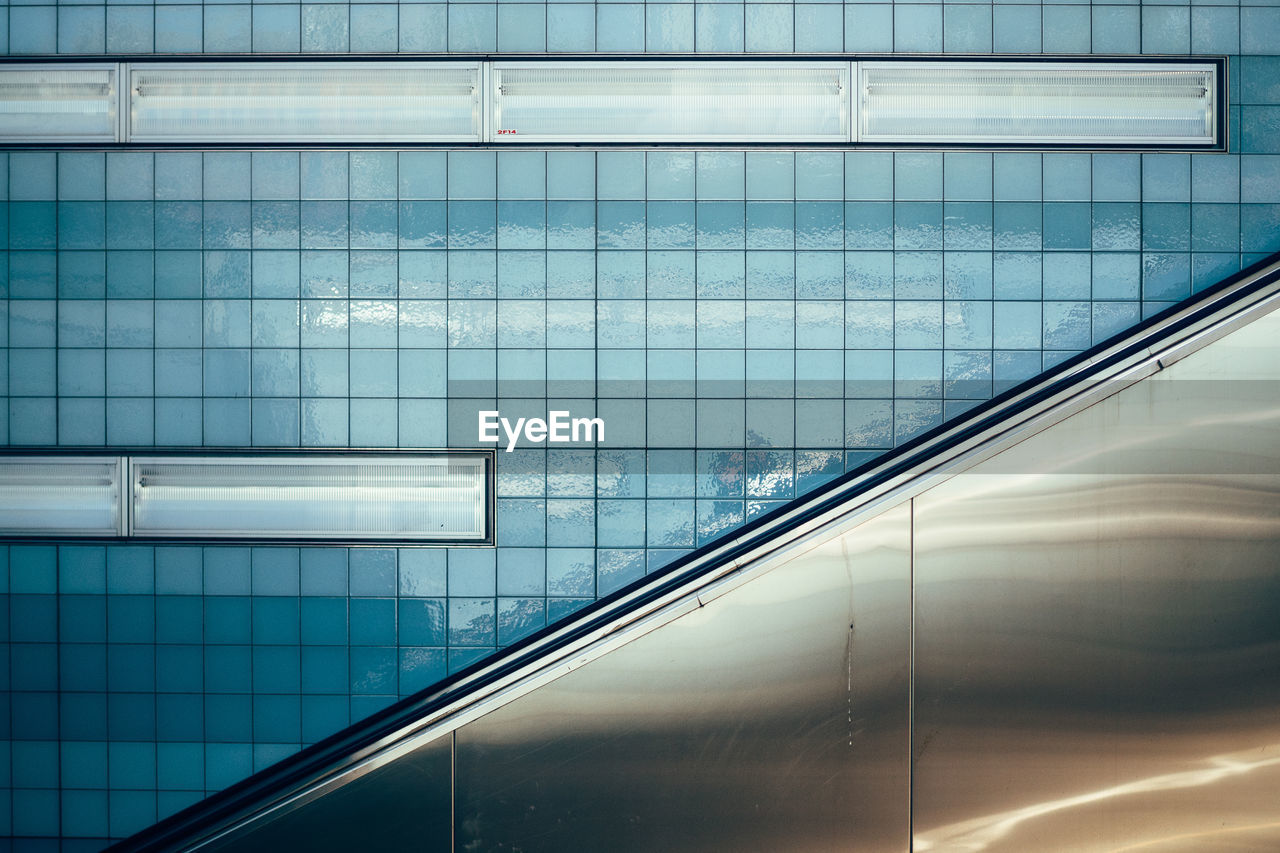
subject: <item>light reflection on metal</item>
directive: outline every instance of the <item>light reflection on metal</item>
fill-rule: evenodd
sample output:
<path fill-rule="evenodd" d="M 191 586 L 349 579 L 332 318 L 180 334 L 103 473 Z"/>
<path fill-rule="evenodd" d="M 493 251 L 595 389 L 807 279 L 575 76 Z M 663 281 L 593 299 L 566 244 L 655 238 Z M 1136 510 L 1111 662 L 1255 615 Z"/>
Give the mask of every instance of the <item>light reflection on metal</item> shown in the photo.
<path fill-rule="evenodd" d="M 1005 853 L 1044 849 L 1104 853 L 1183 835 L 1194 837 L 1216 828 L 1259 825 L 1280 801 L 1280 720 L 1280 621 L 1280 413 L 1275 404 L 1280 374 L 1280 312 L 1273 312 L 917 497 L 913 525 L 916 617 L 914 831 L 917 850 Z"/>
<path fill-rule="evenodd" d="M 1166 848 L 1170 845 L 1186 842 L 1201 843 L 1206 839 L 1245 834 L 1254 835 L 1265 833 L 1273 838 L 1271 843 L 1264 846 L 1273 849 L 1279 846 L 1275 842 L 1280 840 L 1275 831 L 1280 829 L 1280 821 L 1266 823 L 1220 828 L 1192 833 L 1186 833 L 1127 845 L 1115 849 L 1112 853 L 1123 853 L 1136 850 L 1149 850 L 1157 847 Z M 1229 843 L 1233 843 L 1234 839 L 1224 839 Z M 1264 845 L 1257 844 L 1257 848 L 1261 849 Z"/>
<path fill-rule="evenodd" d="M 1205 760 L 1206 767 L 1153 776 L 1095 791 L 1085 792 L 992 815 L 971 819 L 916 835 L 914 841 L 914 851 L 985 851 L 995 842 L 1008 836 L 1019 824 L 1055 812 L 1095 804 L 1101 801 L 1143 793 L 1212 785 L 1222 780 L 1280 764 L 1280 757 L 1274 756 L 1280 742 L 1253 750 L 1269 757 L 1248 760 L 1233 754 L 1215 756 Z M 1167 839 L 1156 839 L 1116 848 L 1116 852 L 1140 849 L 1158 844 Z M 1264 824 L 1258 826 L 1235 828 L 1239 830 L 1263 828 L 1280 824 Z"/>

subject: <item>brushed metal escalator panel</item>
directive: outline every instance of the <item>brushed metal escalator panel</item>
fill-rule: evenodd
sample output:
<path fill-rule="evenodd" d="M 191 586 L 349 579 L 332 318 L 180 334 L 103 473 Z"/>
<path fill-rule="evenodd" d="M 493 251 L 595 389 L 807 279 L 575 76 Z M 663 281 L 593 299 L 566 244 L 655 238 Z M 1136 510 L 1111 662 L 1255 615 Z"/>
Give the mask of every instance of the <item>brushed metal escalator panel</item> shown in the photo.
<path fill-rule="evenodd" d="M 1161 372 L 918 497 L 915 503 L 916 659 L 914 834 L 918 851 L 1151 851 L 1269 849 L 1278 835 L 1276 806 L 1280 796 L 1280 476 L 1280 313 L 1273 313 Z"/>
<path fill-rule="evenodd" d="M 845 849 L 900 852 L 906 848 L 908 779 L 909 514 L 904 505 L 792 560 L 757 579 L 464 727 L 457 734 L 458 850 L 797 851 Z"/>
<path fill-rule="evenodd" d="M 430 742 L 392 763 L 388 763 L 298 807 L 278 810 L 272 817 L 251 824 L 200 849 L 235 851 L 239 853 L 280 853 L 297 850 L 312 853 L 401 853 L 407 851 L 438 853 L 451 849 L 451 793 L 452 751 L 451 738 L 447 736 Z"/>

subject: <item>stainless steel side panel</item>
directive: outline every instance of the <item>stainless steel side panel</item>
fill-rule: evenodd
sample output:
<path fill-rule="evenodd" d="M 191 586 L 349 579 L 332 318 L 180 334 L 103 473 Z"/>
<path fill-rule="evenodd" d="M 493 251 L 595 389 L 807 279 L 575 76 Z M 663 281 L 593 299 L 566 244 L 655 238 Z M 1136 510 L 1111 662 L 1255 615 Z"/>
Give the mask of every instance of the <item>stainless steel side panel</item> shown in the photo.
<path fill-rule="evenodd" d="M 249 824 L 248 828 L 225 836 L 200 850 L 233 850 L 239 853 L 282 853 L 286 851 L 386 853 L 448 851 L 451 847 L 451 784 L 452 738 L 447 735 L 422 746 L 409 755 L 349 781 L 334 790 L 301 806 L 280 809 L 276 816 Z"/>
<path fill-rule="evenodd" d="M 901 505 L 457 731 L 457 850 L 584 851 L 905 851 L 908 815 L 909 513 Z"/>
<path fill-rule="evenodd" d="M 914 846 L 916 851 L 1196 851 L 1280 849 L 1280 392 L 1280 314 L 1272 314 L 925 494 L 915 499 L 915 629 Z"/>

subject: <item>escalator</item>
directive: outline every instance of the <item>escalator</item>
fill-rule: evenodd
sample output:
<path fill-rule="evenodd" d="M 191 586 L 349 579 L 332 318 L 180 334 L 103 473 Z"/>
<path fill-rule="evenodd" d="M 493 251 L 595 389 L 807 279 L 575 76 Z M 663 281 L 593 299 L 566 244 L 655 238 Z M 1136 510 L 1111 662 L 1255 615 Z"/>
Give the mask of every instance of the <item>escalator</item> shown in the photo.
<path fill-rule="evenodd" d="M 117 845 L 117 850 L 796 851 L 1200 851 L 1280 849 L 1280 390 L 1280 255 L 1210 289 L 508 649 Z"/>

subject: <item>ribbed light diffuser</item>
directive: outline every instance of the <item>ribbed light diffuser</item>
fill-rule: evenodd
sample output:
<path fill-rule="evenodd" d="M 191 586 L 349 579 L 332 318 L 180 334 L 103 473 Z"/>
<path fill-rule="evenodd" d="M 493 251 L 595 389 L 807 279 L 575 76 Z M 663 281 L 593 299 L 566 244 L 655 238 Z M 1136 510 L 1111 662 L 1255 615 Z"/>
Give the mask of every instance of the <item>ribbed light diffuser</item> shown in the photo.
<path fill-rule="evenodd" d="M 479 63 L 367 62 L 333 63 L 280 63 L 221 63 L 133 65 L 131 71 L 129 139 L 138 142 L 273 142 L 286 144 L 301 141 L 480 141 Z"/>
<path fill-rule="evenodd" d="M 138 537 L 163 537 L 367 540 L 484 540 L 486 533 L 486 476 L 483 456 L 458 456 L 411 459 L 341 457 L 296 458 L 232 457 L 206 458 L 176 457 L 134 457 L 131 461 L 132 534 Z"/>
<path fill-rule="evenodd" d="M 568 63 L 494 64 L 494 141 L 573 142 L 642 141 L 847 142 L 849 127 L 849 67 L 847 63 L 739 62 L 727 63 L 688 62 Z"/>
<path fill-rule="evenodd" d="M 90 535 L 114 537 L 120 535 L 120 494 L 121 460 L 117 457 L 66 457 L 11 456 L 0 458 L 0 533 L 29 536 Z"/>
<path fill-rule="evenodd" d="M 28 65 L 0 67 L 0 139 L 15 142 L 115 142 L 117 133 L 117 65 Z"/>
<path fill-rule="evenodd" d="M 860 63 L 859 140 L 865 142 L 954 144 L 958 143 L 1095 144 L 1104 145 L 1127 144 L 1180 145 L 1202 143 L 1214 140 L 1214 65 L 1171 66 L 1166 64 L 1111 63 L 891 62 Z"/>

